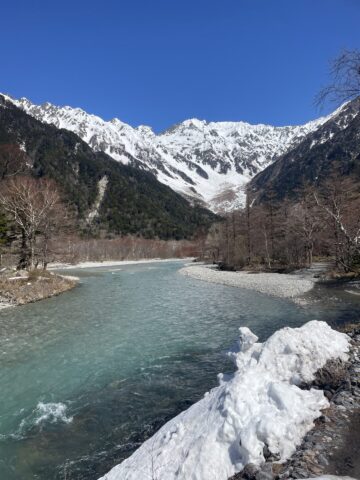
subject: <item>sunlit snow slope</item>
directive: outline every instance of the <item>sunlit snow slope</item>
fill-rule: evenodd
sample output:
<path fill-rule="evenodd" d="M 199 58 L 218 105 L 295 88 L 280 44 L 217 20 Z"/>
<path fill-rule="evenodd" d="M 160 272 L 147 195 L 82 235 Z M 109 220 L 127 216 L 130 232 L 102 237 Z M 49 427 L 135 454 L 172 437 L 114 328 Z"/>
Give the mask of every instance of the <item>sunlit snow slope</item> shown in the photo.
<path fill-rule="evenodd" d="M 207 122 L 203 120 L 191 119 L 178 124 L 160 134 L 155 134 L 150 127 L 142 126 L 134 128 L 116 118 L 106 121 L 81 109 L 67 106 L 58 107 L 48 103 L 36 106 L 24 97 L 19 100 L 11 99 L 15 104 L 40 121 L 73 131 L 97 151 L 104 151 L 118 161 L 152 171 L 160 181 L 183 195 L 203 202 L 214 211 L 229 211 L 242 205 L 244 201 L 244 186 L 254 175 L 261 171 L 277 158 L 295 146 L 309 134 L 325 123 L 331 117 L 324 117 L 301 126 L 276 127 L 267 125 L 253 125 L 243 122 Z"/>

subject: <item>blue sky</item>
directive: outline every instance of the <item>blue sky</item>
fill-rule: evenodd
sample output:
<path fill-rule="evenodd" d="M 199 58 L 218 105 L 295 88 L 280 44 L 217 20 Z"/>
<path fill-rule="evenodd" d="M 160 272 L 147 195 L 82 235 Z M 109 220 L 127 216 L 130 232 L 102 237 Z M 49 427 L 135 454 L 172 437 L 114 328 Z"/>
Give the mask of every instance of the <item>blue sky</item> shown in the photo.
<path fill-rule="evenodd" d="M 0 62 L 0 91 L 19 97 L 26 96 L 36 103 L 47 101 L 61 105 L 79 106 L 106 119 L 117 117 L 133 125 L 149 124 L 159 131 L 187 118 L 195 117 L 210 120 L 242 120 L 254 123 L 268 123 L 276 125 L 299 124 L 319 116 L 319 112 L 313 105 L 313 97 L 326 82 L 329 61 L 343 48 L 360 48 L 360 2 L 356 0 L 108 0 L 99 1 L 2 0 L 0 30 L 1 51 Z"/>

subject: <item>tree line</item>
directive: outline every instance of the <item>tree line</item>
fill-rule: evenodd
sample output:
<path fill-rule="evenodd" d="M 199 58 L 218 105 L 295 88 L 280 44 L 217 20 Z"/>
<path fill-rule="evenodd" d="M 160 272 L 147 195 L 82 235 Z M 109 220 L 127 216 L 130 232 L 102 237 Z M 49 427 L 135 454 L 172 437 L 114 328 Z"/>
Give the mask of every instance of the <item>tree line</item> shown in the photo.
<path fill-rule="evenodd" d="M 359 183 L 348 177 L 344 177 L 334 174 L 319 188 L 308 184 L 296 193 L 295 198 L 289 198 L 279 201 L 273 191 L 268 192 L 266 200 L 260 204 L 256 204 L 256 196 L 251 192 L 247 192 L 247 200 L 244 208 L 226 215 L 223 221 L 213 225 L 203 246 L 203 256 L 219 264 L 224 268 L 233 269 L 251 268 L 266 270 L 284 270 L 311 266 L 315 256 L 333 259 L 335 269 L 345 272 L 356 271 L 360 268 L 360 206 Z"/>
<path fill-rule="evenodd" d="M 38 268 L 46 269 L 48 263 L 56 261 L 71 263 L 85 261 L 127 260 L 151 258 L 168 258 L 196 256 L 198 254 L 196 237 L 192 240 L 175 240 L 147 239 L 136 235 L 115 236 L 103 231 L 96 237 L 88 233 L 84 225 L 80 224 L 72 208 L 64 202 L 62 192 L 53 180 L 46 178 L 35 178 L 29 175 L 19 174 L 6 176 L 0 183 L 0 252 L 4 253 L 9 252 L 12 259 L 16 258 L 18 269 L 32 270 Z"/>

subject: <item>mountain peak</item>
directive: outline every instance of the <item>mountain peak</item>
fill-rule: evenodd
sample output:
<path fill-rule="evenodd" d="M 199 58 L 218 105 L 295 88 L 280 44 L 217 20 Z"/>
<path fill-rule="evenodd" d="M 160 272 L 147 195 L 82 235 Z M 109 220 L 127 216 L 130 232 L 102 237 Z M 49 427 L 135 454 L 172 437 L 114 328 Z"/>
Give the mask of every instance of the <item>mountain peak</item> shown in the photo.
<path fill-rule="evenodd" d="M 193 198 L 209 206 L 215 211 L 231 210 L 242 205 L 245 197 L 244 186 L 258 173 L 301 142 L 310 133 L 315 131 L 330 119 L 342 114 L 346 106 L 341 107 L 331 115 L 299 126 L 278 127 L 260 124 L 254 125 L 244 122 L 209 122 L 195 118 L 188 119 L 157 135 L 153 131 L 149 126 L 141 125 L 135 128 L 116 118 L 106 121 L 79 108 L 65 107 L 58 107 L 47 102 L 40 107 L 23 98 L 19 100 L 11 99 L 12 102 L 40 121 L 73 131 L 91 146 L 93 150 L 105 152 L 121 163 L 133 165 L 152 172 L 160 181 L 188 198 Z"/>
<path fill-rule="evenodd" d="M 204 120 L 200 120 L 196 118 L 192 118 L 184 121 L 181 125 L 182 125 L 185 127 L 202 129 L 208 123 Z"/>
<path fill-rule="evenodd" d="M 144 125 L 139 125 L 136 129 L 139 133 L 145 137 L 154 137 L 155 135 L 154 131 L 153 130 L 150 126 Z"/>

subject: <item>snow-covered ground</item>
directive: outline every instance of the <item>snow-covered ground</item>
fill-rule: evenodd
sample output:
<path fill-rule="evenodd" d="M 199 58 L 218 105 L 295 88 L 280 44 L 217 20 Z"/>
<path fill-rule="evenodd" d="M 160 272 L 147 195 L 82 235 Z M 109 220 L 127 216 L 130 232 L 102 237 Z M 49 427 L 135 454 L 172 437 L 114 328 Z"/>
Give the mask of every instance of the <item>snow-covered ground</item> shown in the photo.
<path fill-rule="evenodd" d="M 269 273 L 236 272 L 221 271 L 205 266 L 189 266 L 180 270 L 181 274 L 212 283 L 213 283 L 253 290 L 265 294 L 282 298 L 294 298 L 304 294 L 312 289 L 314 285 L 314 280 L 298 275 Z"/>
<path fill-rule="evenodd" d="M 118 261 L 114 260 L 94 262 L 90 261 L 77 263 L 78 264 L 58 263 L 53 263 L 48 266 L 48 270 L 69 269 L 78 269 L 91 268 L 104 267 L 121 266 L 141 264 L 154 263 L 174 262 L 177 261 L 181 262 L 188 261 L 192 261 L 192 256 L 187 258 L 183 258 L 153 259 L 131 260 Z"/>
<path fill-rule="evenodd" d="M 276 332 L 263 344 L 257 342 L 257 337 L 246 327 L 240 328 L 240 337 L 237 349 L 229 354 L 238 368 L 233 375 L 219 375 L 219 386 L 206 393 L 204 398 L 164 425 L 153 437 L 148 440 L 131 456 L 104 476 L 101 480 L 138 480 L 142 478 L 162 480 L 225 480 L 251 462 L 258 465 L 264 462 L 263 450 L 265 446 L 273 453 L 280 456 L 281 462 L 290 457 L 306 433 L 312 428 L 314 421 L 329 404 L 322 391 L 313 389 L 307 390 L 301 389 L 296 385 L 312 380 L 316 371 L 332 358 L 346 359 L 349 346 L 349 336 L 332 330 L 325 322 L 312 321 L 297 329 L 284 328 Z"/>

